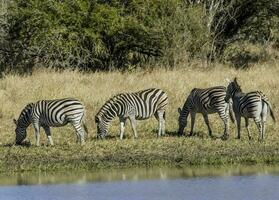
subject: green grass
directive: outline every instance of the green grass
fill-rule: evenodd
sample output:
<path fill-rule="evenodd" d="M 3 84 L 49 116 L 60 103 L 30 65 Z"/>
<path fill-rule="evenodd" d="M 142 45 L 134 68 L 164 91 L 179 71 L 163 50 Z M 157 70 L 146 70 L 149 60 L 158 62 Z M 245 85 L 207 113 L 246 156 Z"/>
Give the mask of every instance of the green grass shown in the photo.
<path fill-rule="evenodd" d="M 133 167 L 172 166 L 181 167 L 186 166 L 207 165 L 254 164 L 278 164 L 279 160 L 278 151 L 279 141 L 269 142 L 246 141 L 244 140 L 240 141 L 233 139 L 225 142 L 219 139 L 199 138 L 195 137 L 191 138 L 165 137 L 158 139 L 139 139 L 134 141 L 131 139 L 121 141 L 113 139 L 102 141 L 91 141 L 87 142 L 86 146 L 81 146 L 74 144 L 64 144 L 53 147 L 41 146 L 43 147 L 1 147 L 1 163 L 0 168 L 1 172 L 8 171 L 53 170 L 80 169 L 86 170 L 100 168 L 122 168 Z"/>
<path fill-rule="evenodd" d="M 0 111 L 0 171 L 5 172 L 39 170 L 61 170 L 80 169 L 87 170 L 101 168 L 124 168 L 131 167 L 176 166 L 181 167 L 185 166 L 247 164 L 279 164 L 279 142 L 278 127 L 272 123 L 270 117 L 267 126 L 267 133 L 263 142 L 259 142 L 255 125 L 251 122 L 252 140 L 248 141 L 244 126 L 242 130 L 242 140 L 235 139 L 235 127 L 231 124 L 230 131 L 230 138 L 226 141 L 219 139 L 223 132 L 223 123 L 216 115 L 210 115 L 209 118 L 215 138 L 209 138 L 206 127 L 201 116 L 197 115 L 194 137 L 176 137 L 178 115 L 177 108 L 182 105 L 192 88 L 197 87 L 202 88 L 226 84 L 225 78 L 237 76 L 244 91 L 261 90 L 268 96 L 274 108 L 275 114 L 278 120 L 278 108 L 279 98 L 278 85 L 279 65 L 270 65 L 256 66 L 249 70 L 242 71 L 229 68 L 225 66 L 217 66 L 211 69 L 206 69 L 201 66 L 195 68 L 169 70 L 159 69 L 148 71 L 97 73 L 85 74 L 74 71 L 55 72 L 51 70 L 37 71 L 30 76 L 8 75 L 0 80 L 0 98 L 1 102 Z M 168 93 L 169 101 L 166 126 L 167 134 L 161 138 L 156 137 L 157 122 L 154 118 L 139 122 L 137 128 L 139 135 L 139 139 L 133 140 L 130 124 L 128 122 L 124 141 L 120 141 L 118 132 L 119 128 L 117 119 L 111 124 L 109 137 L 103 141 L 96 141 L 96 127 L 94 121 L 94 116 L 98 110 L 107 99 L 117 93 L 127 91 L 136 91 L 150 87 L 160 87 Z M 21 110 L 27 103 L 36 101 L 40 99 L 52 99 L 72 96 L 79 99 L 86 105 L 86 123 L 89 129 L 88 138 L 85 146 L 75 145 L 75 136 L 73 128 L 69 125 L 61 128 L 53 128 L 52 130 L 55 147 L 46 146 L 47 141 L 43 130 L 41 130 L 41 147 L 34 147 L 34 132 L 33 127 L 29 127 L 26 141 L 30 141 L 32 145 L 18 146 L 11 146 L 15 138 L 13 118 L 17 118 Z M 184 132 L 189 133 L 189 126 Z"/>

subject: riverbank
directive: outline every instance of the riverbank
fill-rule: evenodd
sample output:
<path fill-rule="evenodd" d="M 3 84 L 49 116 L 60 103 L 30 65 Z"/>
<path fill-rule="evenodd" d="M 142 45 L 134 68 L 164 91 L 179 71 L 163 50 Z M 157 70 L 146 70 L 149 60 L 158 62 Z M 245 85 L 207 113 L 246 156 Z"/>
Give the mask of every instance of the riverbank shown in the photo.
<path fill-rule="evenodd" d="M 94 141 L 88 142 L 84 147 L 74 144 L 64 144 L 54 147 L 49 147 L 45 146 L 39 147 L 0 147 L 1 156 L 0 169 L 1 172 L 12 171 L 34 171 L 39 170 L 43 171 L 64 170 L 91 170 L 103 168 L 117 168 L 140 167 L 169 166 L 182 167 L 189 166 L 212 165 L 214 166 L 240 164 L 248 165 L 261 164 L 279 164 L 279 144 L 278 140 L 272 142 L 268 141 L 259 143 L 257 140 L 249 142 L 244 140 L 240 141 L 233 139 L 226 141 L 219 139 L 214 140 L 207 138 L 201 138 L 197 137 L 191 138 L 166 137 L 161 139 L 141 139 L 134 141 L 132 139 L 121 141 L 112 139 L 107 141 Z"/>
<path fill-rule="evenodd" d="M 173 166 L 181 167 L 185 166 L 247 164 L 279 164 L 279 140 L 278 127 L 272 123 L 270 116 L 268 119 L 266 136 L 264 142 L 259 142 L 255 124 L 251 121 L 252 140 L 248 142 L 246 130 L 243 126 L 241 140 L 236 140 L 234 124 L 230 128 L 230 138 L 226 141 L 219 139 L 223 132 L 223 122 L 215 115 L 210 115 L 209 120 L 213 130 L 214 138 L 209 138 L 206 127 L 201 116 L 197 114 L 194 137 L 176 137 L 178 115 L 177 108 L 182 106 L 186 97 L 193 87 L 203 88 L 226 84 L 225 78 L 237 76 L 244 91 L 260 90 L 268 96 L 278 120 L 279 91 L 278 86 L 279 65 L 274 64 L 258 66 L 244 71 L 234 69 L 224 66 L 219 66 L 209 69 L 197 66 L 186 69 L 175 69 L 171 70 L 159 69 L 148 71 L 141 70 L 130 72 L 91 73 L 87 74 L 71 71 L 56 72 L 52 70 L 36 71 L 31 76 L 6 75 L 0 82 L 0 122 L 0 172 L 26 171 L 71 170 L 77 169 L 92 170 L 99 168 L 115 168 Z M 138 122 L 139 139 L 133 140 L 130 126 L 128 122 L 124 141 L 120 141 L 118 132 L 119 128 L 118 120 L 115 120 L 110 128 L 110 134 L 106 141 L 96 141 L 96 127 L 94 121 L 94 116 L 105 101 L 116 93 L 145 89 L 150 87 L 158 87 L 166 91 L 169 97 L 166 126 L 167 134 L 161 138 L 156 138 L 157 121 L 153 119 Z M 81 100 L 85 104 L 86 110 L 86 122 L 89 131 L 86 146 L 75 145 L 75 136 L 74 131 L 70 125 L 60 128 L 53 128 L 52 131 L 55 147 L 47 147 L 45 133 L 41 129 L 41 147 L 34 147 L 34 132 L 32 127 L 29 128 L 26 140 L 31 142 L 31 145 L 19 146 L 11 146 L 15 138 L 13 118 L 17 118 L 21 110 L 27 103 L 36 101 L 40 99 L 52 99 L 65 97 L 74 97 Z M 189 133 L 189 126 L 184 131 Z"/>

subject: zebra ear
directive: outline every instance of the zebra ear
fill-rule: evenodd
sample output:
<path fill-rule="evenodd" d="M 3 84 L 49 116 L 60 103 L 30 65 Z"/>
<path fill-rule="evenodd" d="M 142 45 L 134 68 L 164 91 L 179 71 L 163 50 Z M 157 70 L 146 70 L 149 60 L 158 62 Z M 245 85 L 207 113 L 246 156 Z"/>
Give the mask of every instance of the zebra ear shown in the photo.
<path fill-rule="evenodd" d="M 237 77 L 236 78 L 235 76 L 234 81 L 237 85 Z"/>
<path fill-rule="evenodd" d="M 224 79 L 229 83 L 231 82 L 229 78 Z"/>
<path fill-rule="evenodd" d="M 178 108 L 178 112 L 180 115 L 181 111 L 182 111 L 180 107 Z"/>
<path fill-rule="evenodd" d="M 13 119 L 13 121 L 15 124 L 16 126 L 17 124 L 17 120 L 15 119 Z"/>
<path fill-rule="evenodd" d="M 95 116 L 95 123 L 99 123 L 100 119 L 98 116 Z"/>

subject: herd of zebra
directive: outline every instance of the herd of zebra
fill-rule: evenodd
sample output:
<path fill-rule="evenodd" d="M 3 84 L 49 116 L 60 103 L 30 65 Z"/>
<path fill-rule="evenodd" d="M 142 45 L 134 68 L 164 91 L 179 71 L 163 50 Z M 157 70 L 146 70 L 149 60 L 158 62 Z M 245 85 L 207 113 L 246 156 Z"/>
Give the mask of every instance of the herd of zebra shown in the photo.
<path fill-rule="evenodd" d="M 249 118 L 253 118 L 257 126 L 259 133 L 259 139 L 263 139 L 265 131 L 265 123 L 269 110 L 272 118 L 275 123 L 275 118 L 270 103 L 265 95 L 259 91 L 243 93 L 236 79 L 229 82 L 227 87 L 219 86 L 203 89 L 194 88 L 190 93 L 185 102 L 182 109 L 178 109 L 179 114 L 178 125 L 179 123 L 178 134 L 182 136 L 184 130 L 187 125 L 187 118 L 190 113 L 191 119 L 191 124 L 190 135 L 193 134 L 196 113 L 201 113 L 208 128 L 209 135 L 212 136 L 212 132 L 208 118 L 208 114 L 218 113 L 224 124 L 224 133 L 223 137 L 227 138 L 229 134 L 229 115 L 233 123 L 236 118 L 238 134 L 236 138 L 240 138 L 240 131 L 241 117 L 244 117 L 249 139 L 251 138 L 249 127 Z M 136 124 L 136 120 L 143 120 L 155 116 L 159 123 L 158 136 L 165 135 L 165 117 L 168 100 L 167 94 L 161 89 L 152 88 L 133 93 L 125 93 L 119 94 L 109 99 L 101 108 L 94 118 L 97 125 L 97 138 L 103 139 L 108 133 L 108 128 L 109 124 L 114 118 L 119 117 L 120 123 L 120 139 L 123 138 L 126 120 L 129 118 L 135 138 L 137 138 Z M 32 123 L 35 129 L 36 145 L 40 146 L 40 127 L 43 127 L 48 139 L 49 144 L 53 146 L 53 141 L 51 136 L 50 127 L 57 127 L 66 125 L 67 123 L 71 123 L 75 129 L 78 143 L 84 144 L 85 140 L 85 133 L 88 130 L 83 122 L 85 111 L 85 107 L 79 100 L 69 98 L 54 100 L 42 100 L 35 103 L 28 104 L 22 111 L 18 119 L 14 121 L 16 125 L 16 144 L 21 144 L 26 137 L 27 133 L 26 129 Z"/>

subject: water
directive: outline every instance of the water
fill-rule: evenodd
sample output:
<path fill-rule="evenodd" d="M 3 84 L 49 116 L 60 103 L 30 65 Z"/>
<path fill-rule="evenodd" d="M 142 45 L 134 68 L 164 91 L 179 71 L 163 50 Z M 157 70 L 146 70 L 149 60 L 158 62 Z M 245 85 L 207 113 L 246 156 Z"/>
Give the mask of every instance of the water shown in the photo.
<path fill-rule="evenodd" d="M 234 166 L 227 168 L 201 168 L 193 169 L 189 168 L 181 169 L 174 168 L 152 169 L 109 170 L 93 172 L 44 173 L 29 173 L 0 175 L 0 199 L 22 200 L 49 199 L 53 200 L 64 199 L 70 200 L 107 199 L 135 200 L 154 199 L 162 200 L 169 199 L 205 200 L 209 199 L 220 200 L 240 199 L 242 200 L 249 199 L 258 200 L 278 199 L 279 193 L 279 168 L 273 167 L 240 167 Z"/>

